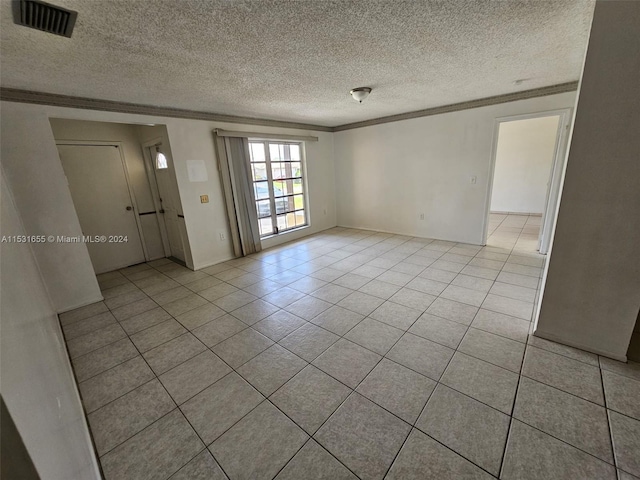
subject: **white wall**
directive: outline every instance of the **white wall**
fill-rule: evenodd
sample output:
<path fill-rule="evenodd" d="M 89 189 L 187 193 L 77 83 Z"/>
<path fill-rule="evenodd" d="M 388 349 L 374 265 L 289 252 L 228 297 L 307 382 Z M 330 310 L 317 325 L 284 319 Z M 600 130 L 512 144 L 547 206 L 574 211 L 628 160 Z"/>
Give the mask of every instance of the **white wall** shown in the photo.
<path fill-rule="evenodd" d="M 500 123 L 491 200 L 491 212 L 528 213 L 543 214 L 545 207 L 546 197 L 555 150 L 559 116 L 546 117 L 509 121 Z"/>
<path fill-rule="evenodd" d="M 337 217 L 339 225 L 478 244 L 482 243 L 491 166 L 492 146 L 496 118 L 568 108 L 574 105 L 575 93 L 570 92 L 551 96 L 537 98 L 338 132 L 334 134 L 335 153 Z M 476 184 L 469 183 L 472 176 L 476 176 Z M 420 220 L 420 213 L 425 214 L 425 220 Z"/>
<path fill-rule="evenodd" d="M 0 390 L 23 441 L 42 480 L 101 479 L 92 447 L 84 415 L 54 308 L 49 298 L 32 251 L 28 244 L 1 243 L 2 268 L 0 273 L 1 317 L 1 357 Z M 19 217 L 3 174 L 2 189 L 1 235 L 23 235 L 25 231 Z"/>
<path fill-rule="evenodd" d="M 640 163 L 639 159 L 640 145 L 640 99 L 636 72 L 640 71 L 640 2 L 597 1 L 581 84 L 552 248 L 543 287 L 543 295 L 535 334 L 549 339 L 624 360 L 640 306 Z"/>
<path fill-rule="evenodd" d="M 306 151 L 310 227 L 263 242 L 264 248 L 336 226 L 333 148 L 333 134 L 328 132 L 311 132 L 304 130 L 266 127 L 96 111 L 7 102 L 2 102 L 2 161 L 27 230 L 31 234 L 54 232 L 80 236 L 80 228 L 55 145 L 49 118 L 59 118 L 145 125 L 154 124 L 165 125 L 173 158 L 185 222 L 185 226 L 191 249 L 192 267 L 198 269 L 229 259 L 233 257 L 228 225 L 214 150 L 212 131 L 217 128 L 274 134 L 313 135 L 319 137 L 319 142 L 307 142 Z M 47 244 L 33 247 L 57 310 L 63 311 L 101 298 L 86 248 L 83 244 Z M 209 181 L 194 183 L 188 181 L 187 160 L 205 160 Z M 208 193 L 211 202 L 201 205 L 199 196 Z M 226 241 L 219 241 L 219 230 L 227 232 Z M 141 141 L 147 137 L 141 133 Z"/>
<path fill-rule="evenodd" d="M 18 210 L 26 231 L 31 235 L 53 235 L 78 236 L 82 233 L 56 147 L 47 113 L 43 107 L 1 102 L 1 161 L 8 185 L 12 190 Z M 102 298 L 86 246 L 81 243 L 43 243 L 31 245 L 47 289 L 56 311 L 61 312 L 98 301 Z"/>
<path fill-rule="evenodd" d="M 94 122 L 52 118 L 50 121 L 54 137 L 58 141 L 88 141 L 121 142 L 129 180 L 133 191 L 137 208 L 137 213 L 152 212 L 155 208 L 147 175 L 137 126 L 118 123 Z M 159 227 L 156 214 L 139 216 L 142 226 L 144 241 L 150 259 L 165 257 Z"/>

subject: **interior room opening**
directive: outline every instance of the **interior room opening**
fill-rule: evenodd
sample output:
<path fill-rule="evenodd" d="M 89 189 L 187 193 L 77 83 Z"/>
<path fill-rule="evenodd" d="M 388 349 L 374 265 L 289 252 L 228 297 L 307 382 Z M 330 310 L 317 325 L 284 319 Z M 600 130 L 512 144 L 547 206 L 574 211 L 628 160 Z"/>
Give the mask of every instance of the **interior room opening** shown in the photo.
<path fill-rule="evenodd" d="M 494 165 L 487 234 L 487 245 L 508 249 L 517 248 L 533 252 L 547 253 L 548 246 L 546 217 L 553 214 L 556 196 L 553 191 L 553 176 L 562 153 L 560 140 L 563 115 L 559 114 L 540 114 L 542 115 L 497 121 L 497 139 L 494 151 Z"/>
<path fill-rule="evenodd" d="M 184 249 L 185 234 L 184 222 L 166 127 L 162 125 L 141 125 L 61 119 L 49 119 L 83 236 L 82 242 L 86 244 L 95 273 L 99 274 L 161 258 L 172 257 L 180 262 L 185 262 Z"/>

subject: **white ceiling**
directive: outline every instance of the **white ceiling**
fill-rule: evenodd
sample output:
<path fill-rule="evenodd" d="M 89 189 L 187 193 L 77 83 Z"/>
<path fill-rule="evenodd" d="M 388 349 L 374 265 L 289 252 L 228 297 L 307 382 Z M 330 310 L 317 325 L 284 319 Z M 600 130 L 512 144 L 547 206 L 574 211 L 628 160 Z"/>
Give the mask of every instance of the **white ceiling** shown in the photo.
<path fill-rule="evenodd" d="M 51 3 L 80 12 L 72 38 L 65 38 L 14 25 L 9 0 L 1 0 L 1 83 L 4 87 L 149 105 L 332 126 L 579 80 L 593 9 L 593 0 L 493 0 L 367 0 L 335 1 L 313 0 L 47 0 Z M 361 106 L 348 97 L 349 89 L 360 86 L 372 86 L 373 92 Z"/>

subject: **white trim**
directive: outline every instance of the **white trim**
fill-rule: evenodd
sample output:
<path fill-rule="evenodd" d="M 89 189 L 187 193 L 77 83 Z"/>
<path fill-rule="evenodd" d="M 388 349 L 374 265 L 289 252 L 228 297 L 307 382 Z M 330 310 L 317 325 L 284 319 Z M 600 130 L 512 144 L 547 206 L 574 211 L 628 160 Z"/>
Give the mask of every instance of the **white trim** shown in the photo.
<path fill-rule="evenodd" d="M 368 120 L 331 127 L 311 124 L 246 117 L 180 109 L 103 100 L 0 87 L 0 100 L 11 102 L 47 105 L 69 108 L 115 112 L 130 114 L 147 115 L 157 117 L 182 118 L 218 122 L 329 132 L 337 132 L 356 128 L 441 114 L 528 99 L 576 91 L 578 87 L 578 81 L 574 81 L 555 85 L 489 97 L 458 103 L 429 108 L 422 110 L 386 116 Z"/>
<path fill-rule="evenodd" d="M 567 341 L 566 339 L 557 337 L 557 336 L 539 330 L 535 330 L 532 335 L 558 343 L 599 355 L 603 356 L 623 362 L 627 363 L 627 355 L 622 356 L 601 350 L 592 348 L 592 347 L 583 345 L 576 342 Z"/>
<path fill-rule="evenodd" d="M 533 216 L 542 217 L 544 213 L 520 212 L 499 211 L 490 211 L 490 214 L 508 215 L 512 215 Z"/>
<path fill-rule="evenodd" d="M 79 308 L 97 303 L 104 301 L 104 297 L 101 295 L 96 299 L 82 301 L 73 305 L 68 307 L 66 306 L 64 307 L 60 310 L 55 313 L 59 315 Z"/>
<path fill-rule="evenodd" d="M 263 237 L 261 237 L 261 240 L 267 240 L 276 238 L 281 237 L 285 235 L 293 233 L 298 232 L 305 229 L 310 228 L 309 224 L 298 227 L 296 227 L 292 229 L 286 230 L 281 233 L 273 234 Z"/>
<path fill-rule="evenodd" d="M 538 250 L 543 254 L 547 254 L 550 248 L 555 212 L 560 200 L 561 184 L 561 180 L 565 167 L 567 155 L 569 133 L 572 109 L 568 108 L 562 112 L 559 119 L 553 163 L 548 184 L 548 189 L 539 238 Z"/>
<path fill-rule="evenodd" d="M 359 230 L 370 232 L 379 233 L 384 233 L 394 235 L 411 237 L 412 238 L 435 241 L 443 241 L 462 244 L 467 245 L 482 246 L 482 244 L 476 243 L 470 241 L 458 240 L 453 240 L 449 238 L 429 237 L 425 237 L 417 235 L 413 233 L 401 231 L 393 231 L 375 228 L 357 226 L 351 225 L 342 224 L 338 224 L 333 227 L 327 227 L 325 230 L 337 227 L 344 228 Z"/>
<path fill-rule="evenodd" d="M 482 245 L 486 245 L 488 234 L 489 219 L 491 213 L 491 201 L 495 170 L 500 124 L 506 122 L 554 116 L 559 116 L 558 127 L 558 131 L 556 137 L 556 146 L 554 150 L 554 158 L 552 170 L 550 173 L 550 179 L 555 180 L 556 173 L 563 171 L 564 167 L 566 148 L 566 139 L 568 136 L 563 134 L 560 127 L 567 124 L 571 117 L 571 108 L 537 112 L 495 118 L 494 122 L 491 158 L 488 175 L 489 180 L 487 194 L 485 202 L 485 217 L 483 222 Z M 559 199 L 559 191 L 560 185 L 554 183 L 554 191 L 557 195 L 557 199 Z M 542 214 L 544 224 L 549 212 L 547 211 Z M 561 140 L 564 141 L 565 148 L 559 148 L 561 145 Z M 550 208 L 549 201 L 547 201 L 546 210 Z"/>

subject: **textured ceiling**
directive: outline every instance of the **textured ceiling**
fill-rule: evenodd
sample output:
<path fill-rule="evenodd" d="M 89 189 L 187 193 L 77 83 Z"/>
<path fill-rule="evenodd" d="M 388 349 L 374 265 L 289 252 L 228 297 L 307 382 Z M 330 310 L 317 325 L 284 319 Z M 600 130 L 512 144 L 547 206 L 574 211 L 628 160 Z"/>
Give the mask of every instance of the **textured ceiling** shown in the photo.
<path fill-rule="evenodd" d="M 73 37 L 69 39 L 14 25 L 9 0 L 1 0 L 1 85 L 5 87 L 133 103 L 332 126 L 574 81 L 579 78 L 593 10 L 592 0 L 510 1 L 458 0 L 434 1 L 416 0 L 354 0 L 350 1 L 294 0 L 252 1 L 208 0 L 47 0 L 53 3 L 79 12 Z M 372 86 L 373 92 L 361 106 L 348 97 L 349 89 L 360 86 Z"/>

